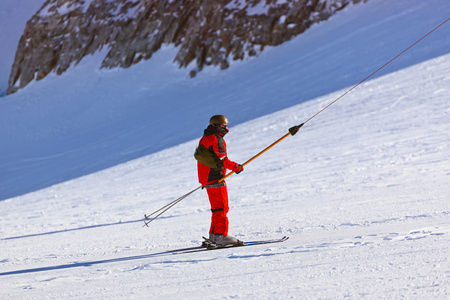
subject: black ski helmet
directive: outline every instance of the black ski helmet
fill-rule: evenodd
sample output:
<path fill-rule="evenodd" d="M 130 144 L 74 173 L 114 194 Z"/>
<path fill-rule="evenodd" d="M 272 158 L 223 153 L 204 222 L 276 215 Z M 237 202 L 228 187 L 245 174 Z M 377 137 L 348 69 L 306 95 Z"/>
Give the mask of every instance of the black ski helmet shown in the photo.
<path fill-rule="evenodd" d="M 211 117 L 210 122 L 211 125 L 216 125 L 227 124 L 229 123 L 227 117 L 226 117 L 223 115 L 215 115 Z"/>

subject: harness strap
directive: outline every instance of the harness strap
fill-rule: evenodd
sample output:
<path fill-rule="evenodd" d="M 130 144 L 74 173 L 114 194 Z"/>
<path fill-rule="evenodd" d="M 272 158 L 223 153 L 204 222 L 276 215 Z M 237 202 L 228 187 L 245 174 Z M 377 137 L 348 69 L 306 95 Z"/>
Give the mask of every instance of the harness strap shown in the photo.
<path fill-rule="evenodd" d="M 225 186 L 225 182 L 221 181 L 223 182 L 219 182 L 208 185 L 204 185 L 203 187 L 207 189 L 212 188 L 216 188 L 220 187 Z"/>

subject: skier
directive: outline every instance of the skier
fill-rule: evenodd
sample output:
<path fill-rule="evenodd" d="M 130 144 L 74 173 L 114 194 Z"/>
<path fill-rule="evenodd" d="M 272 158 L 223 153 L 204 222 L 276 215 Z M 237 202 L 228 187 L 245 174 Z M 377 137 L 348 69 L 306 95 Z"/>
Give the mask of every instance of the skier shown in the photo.
<path fill-rule="evenodd" d="M 209 236 L 210 241 L 220 246 L 231 245 L 243 243 L 237 239 L 228 235 L 228 221 L 227 214 L 229 210 L 227 189 L 225 181 L 217 182 L 226 175 L 226 169 L 233 170 L 237 175 L 244 170 L 243 166 L 230 160 L 227 156 L 226 144 L 223 137 L 229 132 L 228 125 L 228 119 L 222 115 L 214 115 L 210 120 L 209 125 L 204 131 L 204 135 L 200 140 L 194 156 L 198 160 L 197 165 L 199 181 L 207 191 L 211 207 L 212 215 Z"/>

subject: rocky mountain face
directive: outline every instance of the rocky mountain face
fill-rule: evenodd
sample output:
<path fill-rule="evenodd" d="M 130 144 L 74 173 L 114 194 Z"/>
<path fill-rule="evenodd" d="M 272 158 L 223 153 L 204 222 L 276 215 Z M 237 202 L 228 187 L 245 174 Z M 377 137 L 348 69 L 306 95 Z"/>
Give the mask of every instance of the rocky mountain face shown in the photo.
<path fill-rule="evenodd" d="M 102 68 L 128 67 L 144 59 L 150 59 L 155 52 L 159 50 L 162 44 L 173 44 L 179 49 L 173 61 L 181 68 L 190 67 L 189 74 L 192 78 L 206 66 L 217 66 L 223 69 L 228 68 L 230 60 L 242 60 L 250 56 L 255 56 L 267 46 L 278 45 L 303 32 L 313 24 L 325 20 L 349 4 L 368 1 L 366 0 L 126 0 L 47 0 L 39 11 L 28 21 L 23 35 L 20 39 L 9 81 L 8 94 L 15 92 L 33 80 L 40 80 L 52 71 L 61 74 L 74 64 L 78 63 L 87 55 L 105 48 L 109 50 L 102 62 Z"/>

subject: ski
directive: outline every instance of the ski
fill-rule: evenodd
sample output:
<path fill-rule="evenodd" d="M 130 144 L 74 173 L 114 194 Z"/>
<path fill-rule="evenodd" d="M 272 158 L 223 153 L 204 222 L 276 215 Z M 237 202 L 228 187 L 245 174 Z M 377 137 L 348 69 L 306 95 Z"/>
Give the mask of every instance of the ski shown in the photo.
<path fill-rule="evenodd" d="M 202 245 L 203 246 L 197 246 L 184 248 L 169 250 L 165 251 L 168 253 L 183 252 L 185 251 L 198 250 L 206 248 L 206 247 Z"/>
<path fill-rule="evenodd" d="M 193 250 L 197 250 L 205 248 L 211 247 L 212 243 L 207 238 L 203 237 L 204 241 L 201 246 L 196 246 L 184 248 L 169 250 L 166 251 L 167 253 L 178 252 L 188 251 Z"/>
<path fill-rule="evenodd" d="M 166 252 L 171 253 L 175 255 L 180 254 L 199 252 L 213 250 L 227 249 L 232 248 L 250 246 L 261 245 L 265 244 L 278 243 L 283 242 L 289 239 L 289 237 L 285 236 L 282 238 L 277 239 L 263 240 L 243 242 L 242 244 L 222 246 L 218 246 L 214 244 L 208 243 L 206 238 L 205 239 L 206 241 L 201 244 L 203 245 L 199 246 L 192 247 L 170 250 Z"/>

